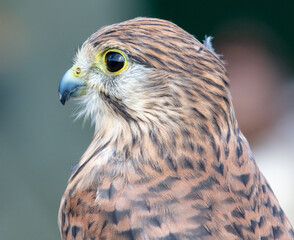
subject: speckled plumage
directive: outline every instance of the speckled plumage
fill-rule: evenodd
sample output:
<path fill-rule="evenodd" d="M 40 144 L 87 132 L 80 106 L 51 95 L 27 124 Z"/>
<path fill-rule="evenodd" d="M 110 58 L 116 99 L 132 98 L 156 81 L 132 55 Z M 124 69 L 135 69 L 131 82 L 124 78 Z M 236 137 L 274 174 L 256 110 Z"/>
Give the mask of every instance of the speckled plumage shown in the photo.
<path fill-rule="evenodd" d="M 233 239 L 259 240 L 274 239 L 294 239 L 294 233 L 273 192 L 256 165 L 247 142 L 238 127 L 231 101 L 228 77 L 224 66 L 214 52 L 207 48 L 192 36 L 174 24 L 164 20 L 145 18 L 138 18 L 102 28 L 95 33 L 84 43 L 75 60 L 87 74 L 88 89 L 86 94 L 80 98 L 82 114 L 91 117 L 96 125 L 94 137 L 68 182 L 60 207 L 59 216 L 59 223 L 62 239 L 159 239 L 163 240 L 182 239 Z M 105 76 L 93 66 L 94 55 L 103 48 L 118 48 L 128 55 L 130 66 L 125 72 L 116 77 Z M 97 91 L 103 85 L 104 92 Z"/>

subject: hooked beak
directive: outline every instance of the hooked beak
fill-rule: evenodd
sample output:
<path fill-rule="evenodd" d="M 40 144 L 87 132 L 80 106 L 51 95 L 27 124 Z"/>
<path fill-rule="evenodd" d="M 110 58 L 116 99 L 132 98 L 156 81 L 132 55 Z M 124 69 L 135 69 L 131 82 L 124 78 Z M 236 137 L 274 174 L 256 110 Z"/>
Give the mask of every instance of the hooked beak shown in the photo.
<path fill-rule="evenodd" d="M 69 97 L 77 97 L 82 95 L 85 94 L 86 86 L 86 82 L 81 78 L 74 76 L 73 71 L 73 69 L 71 68 L 65 73 L 59 85 L 59 89 L 58 90 L 59 94 L 59 98 L 60 102 L 64 105 L 66 101 L 67 101 L 71 98 Z"/>

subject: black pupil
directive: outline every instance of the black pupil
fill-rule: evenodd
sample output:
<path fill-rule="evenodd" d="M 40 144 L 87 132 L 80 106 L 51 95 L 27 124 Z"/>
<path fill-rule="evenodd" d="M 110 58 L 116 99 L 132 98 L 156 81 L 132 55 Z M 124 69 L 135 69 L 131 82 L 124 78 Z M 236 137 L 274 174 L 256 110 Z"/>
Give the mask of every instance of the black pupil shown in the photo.
<path fill-rule="evenodd" d="M 125 64 L 125 60 L 123 56 L 119 53 L 115 52 L 108 52 L 106 55 L 106 60 L 107 70 L 110 72 L 116 72 L 123 68 L 124 64 Z"/>

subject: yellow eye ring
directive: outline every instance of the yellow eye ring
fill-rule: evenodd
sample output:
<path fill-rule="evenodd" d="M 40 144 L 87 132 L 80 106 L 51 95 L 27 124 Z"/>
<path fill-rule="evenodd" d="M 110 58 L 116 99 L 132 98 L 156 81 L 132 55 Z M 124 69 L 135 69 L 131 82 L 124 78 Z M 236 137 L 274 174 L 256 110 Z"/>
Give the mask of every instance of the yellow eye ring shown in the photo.
<path fill-rule="evenodd" d="M 74 66 L 73 69 L 73 73 L 75 77 L 79 77 L 80 76 L 82 72 L 80 67 L 76 66 Z"/>
<path fill-rule="evenodd" d="M 96 65 L 99 68 L 103 71 L 107 73 L 112 75 L 116 75 L 121 73 L 126 70 L 126 69 L 128 65 L 128 59 L 126 54 L 122 51 L 118 49 L 106 49 L 108 50 L 104 50 L 96 55 L 95 59 Z"/>

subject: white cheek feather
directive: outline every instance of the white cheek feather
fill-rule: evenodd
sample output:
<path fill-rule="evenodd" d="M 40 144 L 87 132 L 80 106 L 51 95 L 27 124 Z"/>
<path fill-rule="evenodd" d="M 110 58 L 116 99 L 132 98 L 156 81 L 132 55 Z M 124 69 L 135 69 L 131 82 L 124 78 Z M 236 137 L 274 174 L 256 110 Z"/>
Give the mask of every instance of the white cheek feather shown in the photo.
<path fill-rule="evenodd" d="M 136 64 L 132 64 L 132 66 L 124 72 L 121 76 L 117 85 L 116 92 L 117 98 L 122 99 L 123 103 L 135 112 L 140 113 L 144 108 L 145 101 L 143 100 L 148 96 L 143 96 L 143 95 L 146 90 L 147 89 L 144 89 L 145 82 L 148 81 L 148 77 L 150 74 L 151 69 L 145 67 L 141 65 Z"/>
<path fill-rule="evenodd" d="M 88 73 L 87 80 L 88 89 L 86 94 L 78 99 L 77 98 L 78 107 L 75 113 L 76 118 L 80 118 L 84 117 L 84 121 L 90 119 L 92 125 L 95 125 L 95 129 L 96 131 L 108 125 L 110 128 L 117 125 L 118 118 L 113 113 L 107 104 L 101 99 L 99 89 L 102 87 L 107 94 L 121 100 L 127 107 L 138 114 L 142 112 L 144 108 L 144 98 L 147 96 L 142 96 L 144 91 L 143 86 L 144 86 L 144 82 L 148 80 L 147 76 L 151 70 L 143 66 L 136 64 L 131 64 L 127 70 L 114 78 L 98 71 L 92 71 Z M 85 58 L 80 53 L 78 61 L 80 65 L 80 59 L 82 60 Z M 109 80 L 115 82 L 112 84 L 107 84 Z M 110 126 L 110 123 L 115 125 Z"/>

